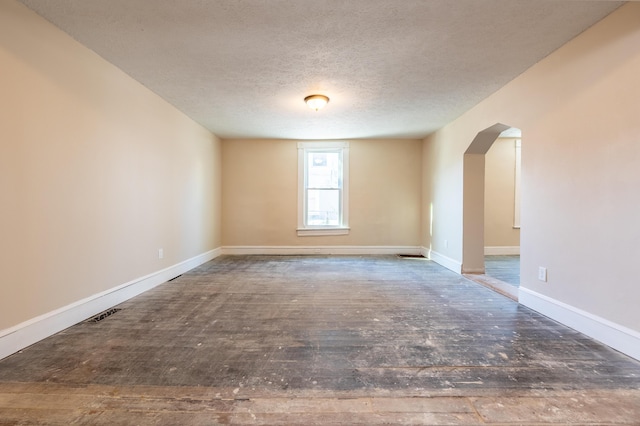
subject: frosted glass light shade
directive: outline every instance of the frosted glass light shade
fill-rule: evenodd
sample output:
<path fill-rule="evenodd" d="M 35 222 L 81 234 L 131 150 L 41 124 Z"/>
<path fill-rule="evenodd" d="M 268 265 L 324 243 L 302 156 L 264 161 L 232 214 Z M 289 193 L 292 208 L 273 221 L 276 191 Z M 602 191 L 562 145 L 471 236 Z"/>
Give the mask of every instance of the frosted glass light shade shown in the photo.
<path fill-rule="evenodd" d="M 322 108 L 329 102 L 329 98 L 326 96 L 317 94 L 315 95 L 311 95 L 304 98 L 304 100 L 309 107 L 317 111 Z"/>

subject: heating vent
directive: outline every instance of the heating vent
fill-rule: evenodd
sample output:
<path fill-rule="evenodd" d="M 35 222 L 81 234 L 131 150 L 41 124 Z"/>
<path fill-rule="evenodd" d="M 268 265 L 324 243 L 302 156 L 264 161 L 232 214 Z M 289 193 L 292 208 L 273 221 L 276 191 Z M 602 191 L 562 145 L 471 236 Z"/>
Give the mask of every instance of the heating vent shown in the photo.
<path fill-rule="evenodd" d="M 173 281 L 181 277 L 183 275 L 181 274 L 169 280 L 169 282 Z"/>
<path fill-rule="evenodd" d="M 112 315 L 121 310 L 120 308 L 114 308 L 107 310 L 88 320 L 87 322 L 94 323 L 95 323 L 99 322 Z"/>
<path fill-rule="evenodd" d="M 404 258 L 421 259 L 426 259 L 423 255 L 419 255 L 403 254 L 398 254 L 397 256 L 400 258 Z"/>

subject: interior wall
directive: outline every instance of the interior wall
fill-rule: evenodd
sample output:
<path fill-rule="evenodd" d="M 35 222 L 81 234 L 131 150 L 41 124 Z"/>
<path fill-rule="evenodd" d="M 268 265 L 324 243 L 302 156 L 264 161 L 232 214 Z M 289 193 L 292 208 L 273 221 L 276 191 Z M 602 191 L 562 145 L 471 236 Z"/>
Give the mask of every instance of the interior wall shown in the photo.
<path fill-rule="evenodd" d="M 427 255 L 432 259 L 436 258 L 438 262 L 457 272 L 461 272 L 462 258 L 462 232 L 463 218 L 462 213 L 463 177 L 463 158 L 466 147 L 460 151 L 461 144 L 442 142 L 453 137 L 450 125 L 431 135 L 424 140 L 423 147 L 423 209 L 430 213 L 424 217 L 423 230 L 428 223 L 429 232 L 423 232 L 422 246 L 427 250 Z M 467 133 L 469 143 L 475 136 L 477 131 Z"/>
<path fill-rule="evenodd" d="M 349 213 L 350 234 L 342 236 L 297 236 L 297 199 L 298 195 L 297 140 L 224 140 L 222 151 L 224 168 L 223 173 L 223 246 L 419 246 L 421 230 L 421 140 L 350 140 Z"/>
<path fill-rule="evenodd" d="M 424 204 L 434 204 L 433 237 L 422 241 L 438 253 L 443 253 L 458 263 L 462 263 L 462 184 L 464 152 L 478 132 L 500 122 L 519 128 L 528 136 L 522 147 L 521 289 L 533 292 L 560 309 L 568 309 L 586 317 L 602 319 L 631 330 L 640 331 L 640 312 L 635 307 L 640 299 L 640 288 L 635 283 L 634 259 L 640 254 L 640 227 L 635 224 L 640 211 L 637 195 L 640 179 L 637 166 L 640 160 L 640 122 L 636 119 L 640 106 L 640 87 L 637 83 L 640 67 L 640 4 L 631 1 L 556 51 L 456 120 L 424 140 L 424 150 L 434 156 L 431 162 L 440 165 L 430 170 L 424 184 L 431 184 L 430 197 Z M 548 282 L 537 280 L 538 266 L 548 267 Z"/>
<path fill-rule="evenodd" d="M 20 4 L 8 0 L 0 2 L 0 77 L 0 191 L 2 195 L 1 240 L 2 296 L 0 300 L 0 331 L 191 258 L 220 246 L 221 145 L 213 135 L 128 76 Z M 164 257 L 159 260 L 159 248 L 164 250 Z"/>
<path fill-rule="evenodd" d="M 498 138 L 493 144 L 485 156 L 484 239 L 485 247 L 518 247 L 520 243 L 520 229 L 514 228 L 515 184 L 515 163 L 516 159 L 515 138 Z"/>

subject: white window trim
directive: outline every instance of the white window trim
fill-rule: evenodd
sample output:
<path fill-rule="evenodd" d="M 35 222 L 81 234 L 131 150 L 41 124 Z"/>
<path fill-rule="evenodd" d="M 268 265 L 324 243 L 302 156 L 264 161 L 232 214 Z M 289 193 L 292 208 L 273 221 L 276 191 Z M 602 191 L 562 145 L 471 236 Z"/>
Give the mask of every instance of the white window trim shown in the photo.
<path fill-rule="evenodd" d="M 514 188 L 514 220 L 513 229 L 520 229 L 520 202 L 521 194 L 520 196 L 521 176 L 521 139 L 515 139 L 515 157 Z"/>
<path fill-rule="evenodd" d="M 349 172 L 349 142 L 328 142 L 316 141 L 314 142 L 298 142 L 297 146 L 298 150 L 298 217 L 297 236 L 316 236 L 345 235 L 349 234 Z M 340 148 L 342 151 L 343 174 L 342 179 L 342 222 L 340 226 L 305 226 L 304 220 L 305 204 L 305 160 L 307 152 L 313 150 L 321 151 L 324 150 L 335 150 Z"/>

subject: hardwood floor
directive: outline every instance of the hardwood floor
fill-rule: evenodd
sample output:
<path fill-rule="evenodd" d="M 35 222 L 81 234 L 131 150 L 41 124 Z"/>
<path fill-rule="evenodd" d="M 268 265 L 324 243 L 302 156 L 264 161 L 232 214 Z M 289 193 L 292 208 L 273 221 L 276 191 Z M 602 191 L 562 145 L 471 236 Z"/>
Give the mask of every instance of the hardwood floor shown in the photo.
<path fill-rule="evenodd" d="M 281 256 L 222 256 L 117 307 L 122 309 L 98 322 L 83 322 L 0 361 L 0 424 L 110 424 L 214 425 L 219 424 L 466 424 L 640 424 L 640 363 L 425 259 L 403 259 L 392 256 L 365 257 Z"/>
<path fill-rule="evenodd" d="M 520 255 L 490 255 L 485 257 L 485 274 L 499 280 L 517 287 L 520 285 Z"/>

